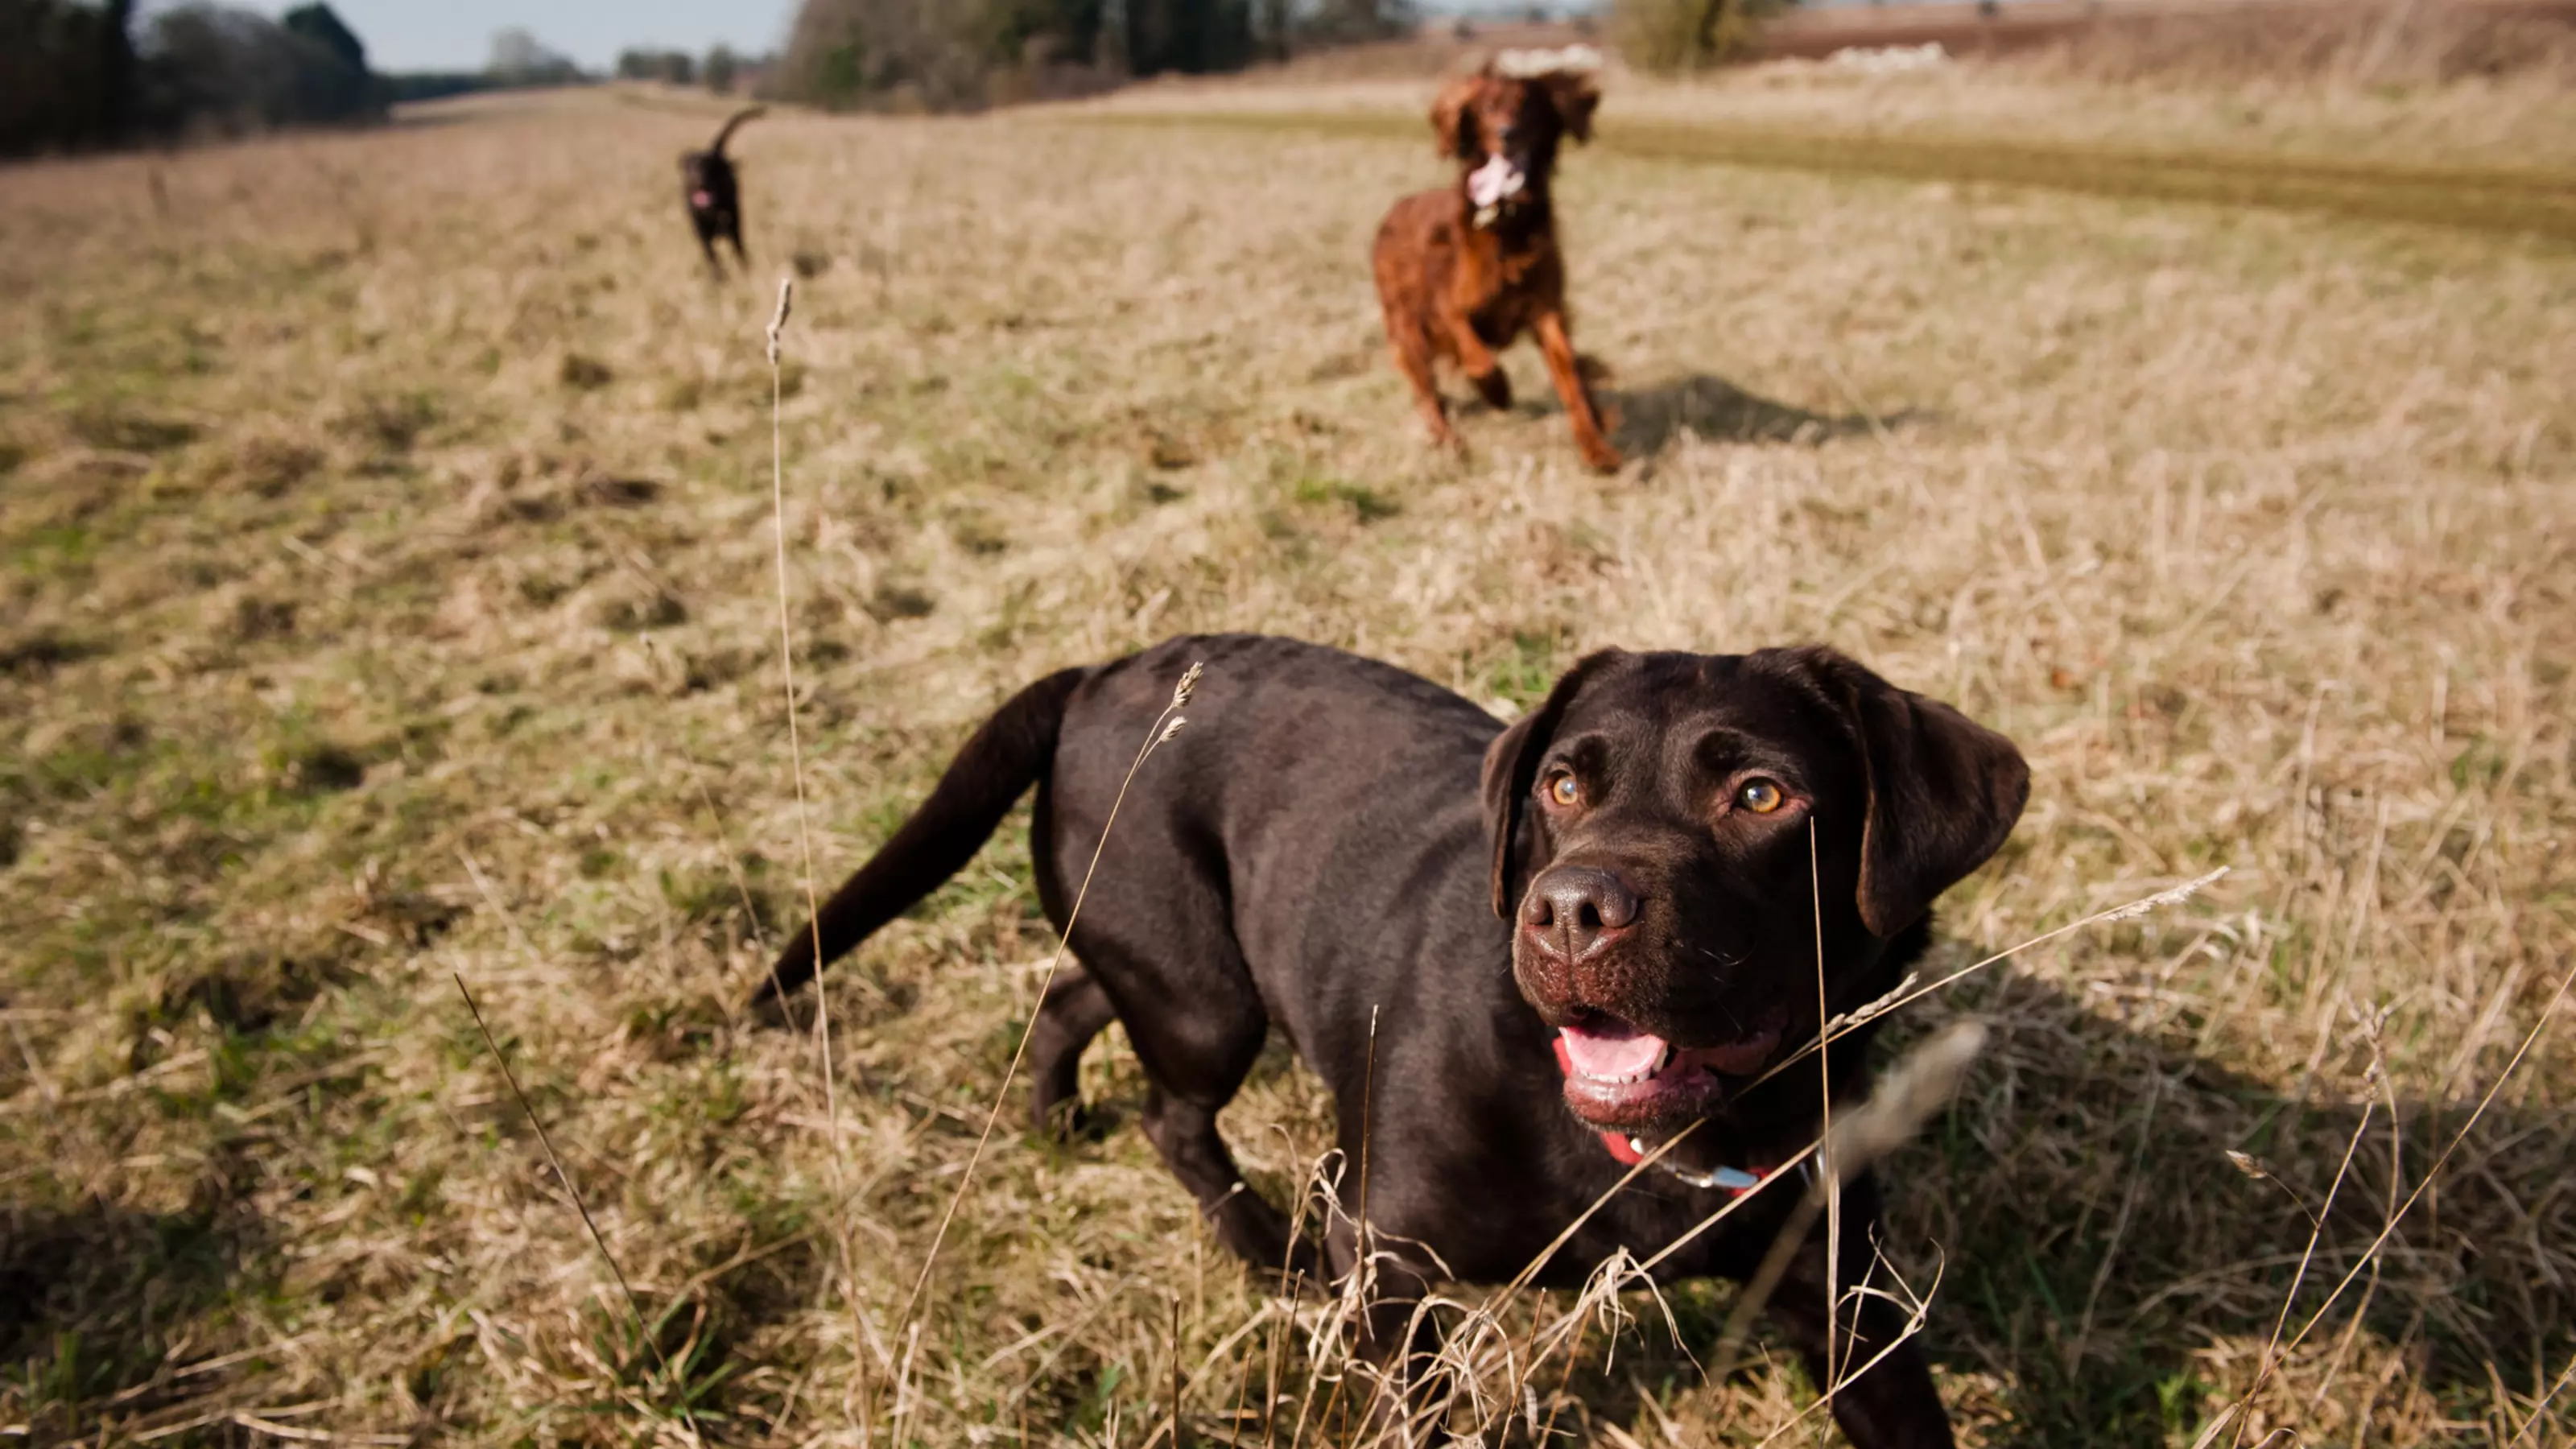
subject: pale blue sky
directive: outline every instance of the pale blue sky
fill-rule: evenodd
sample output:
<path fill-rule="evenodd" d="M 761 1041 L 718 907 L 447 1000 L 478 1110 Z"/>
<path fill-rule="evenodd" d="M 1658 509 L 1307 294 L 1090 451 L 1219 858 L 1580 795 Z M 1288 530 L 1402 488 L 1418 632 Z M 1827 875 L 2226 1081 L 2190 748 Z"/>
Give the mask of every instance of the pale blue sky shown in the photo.
<path fill-rule="evenodd" d="M 370 66 L 381 71 L 474 70 L 485 65 L 493 32 L 516 25 L 590 70 L 607 69 L 623 48 L 650 46 L 702 54 L 720 41 L 745 54 L 768 51 L 782 43 L 797 0 L 329 0 L 367 47 Z M 259 8 L 275 11 L 286 7 L 267 3 Z"/>

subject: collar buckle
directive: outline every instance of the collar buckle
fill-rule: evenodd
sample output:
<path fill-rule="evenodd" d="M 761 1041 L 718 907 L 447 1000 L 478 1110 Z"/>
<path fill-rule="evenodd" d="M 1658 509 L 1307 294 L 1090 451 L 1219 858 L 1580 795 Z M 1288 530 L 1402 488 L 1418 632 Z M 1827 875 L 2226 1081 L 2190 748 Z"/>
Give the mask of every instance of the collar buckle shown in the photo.
<path fill-rule="evenodd" d="M 1735 1194 L 1741 1194 L 1759 1185 L 1763 1176 L 1730 1166 L 1719 1166 L 1705 1173 L 1694 1172 L 1667 1161 L 1658 1160 L 1654 1165 L 1661 1172 L 1690 1186 L 1705 1190 L 1720 1190 Z M 1632 1137 L 1627 1140 L 1630 1148 L 1642 1157 L 1648 1149 L 1637 1139 Z"/>

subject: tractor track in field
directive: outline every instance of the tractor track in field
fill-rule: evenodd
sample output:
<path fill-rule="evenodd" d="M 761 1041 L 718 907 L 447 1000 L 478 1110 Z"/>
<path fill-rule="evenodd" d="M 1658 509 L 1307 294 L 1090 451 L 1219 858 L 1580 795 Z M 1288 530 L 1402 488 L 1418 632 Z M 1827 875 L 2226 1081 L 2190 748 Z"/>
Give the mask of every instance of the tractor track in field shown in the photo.
<path fill-rule="evenodd" d="M 2156 149 L 1959 137 L 1905 136 L 1632 119 L 1603 129 L 1593 144 L 1609 153 L 1633 158 L 1795 170 L 1836 175 L 2019 186 L 2115 198 L 2308 212 L 2365 221 L 2413 223 L 2576 243 L 2576 172 L 2543 169 L 2344 161 L 2200 149 Z M 1419 118 L 1399 112 L 1179 111 L 1116 113 L 1100 118 L 1120 124 L 1154 124 L 1411 140 L 1422 130 Z"/>

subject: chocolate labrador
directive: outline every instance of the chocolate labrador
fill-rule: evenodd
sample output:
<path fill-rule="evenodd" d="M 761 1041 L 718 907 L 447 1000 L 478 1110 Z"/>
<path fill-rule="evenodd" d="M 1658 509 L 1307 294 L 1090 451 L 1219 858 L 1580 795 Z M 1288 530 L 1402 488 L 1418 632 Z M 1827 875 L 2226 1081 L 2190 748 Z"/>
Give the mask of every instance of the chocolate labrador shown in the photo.
<path fill-rule="evenodd" d="M 1507 728 L 1467 700 L 1391 666 L 1287 639 L 1223 635 L 1176 639 L 1117 662 L 1048 675 L 1009 700 L 966 744 L 927 801 L 792 940 L 764 993 L 797 988 L 843 953 L 962 869 L 1029 785 L 1038 786 L 1031 840 L 1039 902 L 1059 930 L 1140 745 L 1192 661 L 1207 668 L 1182 730 L 1145 763 L 1109 834 L 1060 973 L 1032 1024 L 1033 1111 L 1041 1123 L 1076 1098 L 1078 1054 L 1113 1019 L 1123 1023 L 1150 1084 L 1142 1126 L 1228 1248 L 1255 1264 L 1347 1271 L 1357 1233 L 1337 1218 L 1320 1253 L 1292 1242 L 1284 1212 L 1244 1186 L 1216 1122 L 1277 1026 L 1335 1094 L 1345 1158 L 1369 1164 L 1363 1211 L 1384 1253 L 1366 1352 L 1387 1356 L 1409 1306 L 1434 1280 L 1508 1281 L 1652 1148 L 1692 1126 L 1672 1155 L 1608 1200 L 1532 1281 L 1575 1286 L 1616 1250 L 1657 1251 L 1817 1136 L 1824 1087 L 1812 1069 L 1755 1080 L 1818 1030 L 1819 970 L 1834 1014 L 1885 993 L 1928 944 L 1930 903 L 2002 845 L 2025 803 L 2028 772 L 2008 740 L 1821 647 L 1722 655 L 1603 652 L 1582 659 L 1532 712 Z M 1834 1416 L 1860 1449 L 1950 1444 L 1947 1419 L 1923 1359 L 1906 1341 L 1835 1396 Z M 1829 1261 L 1821 1225 L 1798 1249 L 1767 1310 L 1818 1373 L 1826 1362 L 1828 1261 L 1850 1287 L 1868 1261 L 1878 1190 L 1865 1175 L 1845 1190 L 1841 1252 Z M 1799 1194 L 1772 1190 L 1662 1263 L 1657 1278 L 1752 1277 Z M 1837 1362 L 1863 1364 L 1902 1335 L 1895 1309 L 1866 1295 Z M 1835 1101 L 1866 1094 L 1867 1028 L 1830 1054 Z"/>
<path fill-rule="evenodd" d="M 684 153 L 681 162 L 685 197 L 692 225 L 712 272 L 722 275 L 714 243 L 721 238 L 729 243 L 740 266 L 748 268 L 741 230 L 741 207 L 737 170 L 724 150 L 732 133 L 742 124 L 763 114 L 764 107 L 749 107 L 734 114 L 723 124 L 708 149 Z"/>

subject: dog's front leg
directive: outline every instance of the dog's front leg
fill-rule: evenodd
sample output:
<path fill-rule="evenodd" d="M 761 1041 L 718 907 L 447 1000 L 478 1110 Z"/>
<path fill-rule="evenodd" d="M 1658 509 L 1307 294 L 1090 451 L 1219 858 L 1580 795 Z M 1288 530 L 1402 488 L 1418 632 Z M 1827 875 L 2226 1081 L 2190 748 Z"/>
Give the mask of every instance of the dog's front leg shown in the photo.
<path fill-rule="evenodd" d="M 1420 327 L 1404 325 L 1390 314 L 1388 327 L 1390 349 L 1394 362 L 1413 390 L 1419 412 L 1436 446 L 1456 450 L 1461 446 L 1448 418 L 1446 402 L 1440 394 L 1434 371 L 1433 349 L 1429 338 Z"/>
<path fill-rule="evenodd" d="M 1311 1279 L 1320 1271 L 1321 1260 L 1312 1243 L 1291 1238 L 1291 1225 L 1283 1213 L 1252 1189 L 1244 1180 L 1216 1125 L 1219 1108 L 1175 1094 L 1158 1085 L 1148 1089 L 1140 1124 L 1170 1170 L 1191 1193 L 1217 1241 L 1260 1273 Z"/>
<path fill-rule="evenodd" d="M 1579 449 L 1587 463 L 1603 472 L 1617 469 L 1623 459 L 1604 434 L 1600 414 L 1570 337 L 1562 310 L 1550 310 L 1537 317 L 1534 327 L 1552 379 L 1570 419 Z"/>
<path fill-rule="evenodd" d="M 1508 377 L 1495 355 L 1464 316 L 1454 315 L 1444 320 L 1461 368 L 1488 406 L 1497 411 L 1508 410 L 1512 402 L 1512 393 Z"/>
<path fill-rule="evenodd" d="M 1891 1301 L 1875 1294 L 1852 1292 L 1871 1260 L 1871 1230 L 1878 1218 L 1872 1184 L 1865 1177 L 1845 1188 L 1838 1302 L 1828 1318 L 1826 1227 L 1820 1220 L 1792 1260 L 1765 1308 L 1796 1348 L 1816 1385 L 1830 1392 L 1833 1417 L 1855 1449 L 1953 1449 L 1954 1441 L 1947 1414 L 1918 1343 L 1905 1339 L 1906 1318 Z"/>
<path fill-rule="evenodd" d="M 1352 1422 L 1361 1426 L 1349 1442 L 1381 1446 L 1403 1446 L 1426 1442 L 1413 1432 L 1424 1417 L 1437 1418 L 1448 1386 L 1440 1357 L 1442 1331 L 1422 1306 L 1432 1287 L 1426 1266 L 1412 1261 L 1412 1255 L 1381 1241 L 1376 1244 L 1366 1303 L 1348 1329 L 1352 1363 L 1345 1391 Z M 1328 1256 L 1345 1273 L 1356 1260 L 1354 1226 L 1344 1217 L 1328 1233 Z"/>

